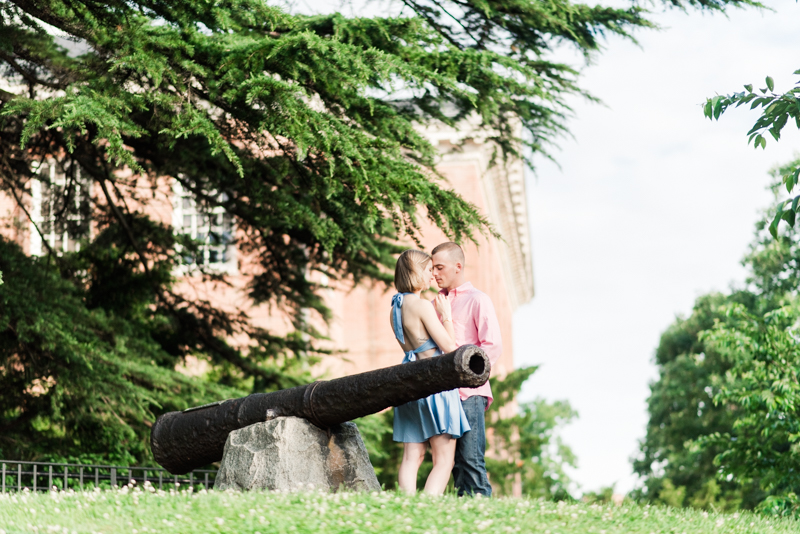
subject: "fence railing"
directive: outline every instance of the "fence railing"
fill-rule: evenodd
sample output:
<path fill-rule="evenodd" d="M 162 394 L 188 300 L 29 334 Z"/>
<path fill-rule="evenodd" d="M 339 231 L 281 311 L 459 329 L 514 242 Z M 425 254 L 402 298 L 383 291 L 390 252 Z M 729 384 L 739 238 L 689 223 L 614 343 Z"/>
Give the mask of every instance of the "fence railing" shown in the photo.
<path fill-rule="evenodd" d="M 212 487 L 216 476 L 217 470 L 196 470 L 184 475 L 172 475 L 163 468 L 151 467 L 117 466 L 15 461 L 0 460 L 0 489 L 2 493 L 27 489 L 33 491 L 64 490 L 68 489 L 79 490 L 98 488 L 105 489 L 134 483 L 142 486 L 147 482 L 159 489 L 208 489 Z"/>

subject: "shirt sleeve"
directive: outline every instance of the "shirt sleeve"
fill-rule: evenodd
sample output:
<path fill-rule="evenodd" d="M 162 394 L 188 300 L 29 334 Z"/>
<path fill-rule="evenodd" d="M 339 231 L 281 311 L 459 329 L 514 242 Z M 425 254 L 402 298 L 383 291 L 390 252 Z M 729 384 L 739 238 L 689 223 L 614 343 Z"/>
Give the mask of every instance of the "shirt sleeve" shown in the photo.
<path fill-rule="evenodd" d="M 502 353 L 502 343 L 500 327 L 493 304 L 487 296 L 483 295 L 477 302 L 478 308 L 478 312 L 476 315 L 478 338 L 478 346 L 486 352 L 493 367 L 499 359 Z"/>

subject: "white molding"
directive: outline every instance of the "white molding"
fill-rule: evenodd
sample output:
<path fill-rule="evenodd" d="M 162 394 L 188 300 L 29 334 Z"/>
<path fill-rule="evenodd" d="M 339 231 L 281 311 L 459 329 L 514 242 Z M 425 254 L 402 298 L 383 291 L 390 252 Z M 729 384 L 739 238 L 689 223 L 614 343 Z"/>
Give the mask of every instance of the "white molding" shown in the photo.
<path fill-rule="evenodd" d="M 491 166 L 492 155 L 497 145 L 491 141 L 492 131 L 479 128 L 479 117 L 473 115 L 461 123 L 459 128 L 453 128 L 437 122 L 419 130 L 438 149 L 441 163 L 474 163 L 478 169 L 483 193 L 488 211 L 485 215 L 503 238 L 496 243 L 502 256 L 500 261 L 513 310 L 530 301 L 534 295 L 534 286 L 532 262 L 532 250 L 529 232 L 528 208 L 524 175 L 524 163 L 521 159 L 505 162 L 500 161 Z M 521 125 L 517 124 L 518 136 L 521 135 Z"/>
<path fill-rule="evenodd" d="M 184 212 L 183 207 L 183 200 L 185 193 L 182 185 L 178 179 L 171 179 L 172 197 L 172 227 L 174 234 L 182 233 Z M 238 250 L 235 244 L 228 244 L 227 249 L 228 260 L 224 262 L 209 262 L 204 264 L 202 269 L 212 272 L 223 273 L 230 275 L 235 275 L 239 273 L 238 262 Z M 180 275 L 191 275 L 195 273 L 199 273 L 201 269 L 194 265 L 181 265 L 177 268 Z M 193 218 L 193 227 L 189 235 L 197 236 L 197 216 Z M 235 235 L 236 227 L 232 220 L 231 225 L 231 236 Z M 220 209 L 212 213 L 216 214 L 224 210 Z M 193 196 L 188 197 L 194 202 Z"/>

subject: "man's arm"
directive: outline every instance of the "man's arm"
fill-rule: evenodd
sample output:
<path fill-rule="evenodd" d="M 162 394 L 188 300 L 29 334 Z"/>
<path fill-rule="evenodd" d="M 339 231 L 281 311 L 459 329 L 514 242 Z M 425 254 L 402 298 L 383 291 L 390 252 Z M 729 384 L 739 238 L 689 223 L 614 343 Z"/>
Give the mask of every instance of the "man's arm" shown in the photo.
<path fill-rule="evenodd" d="M 478 346 L 486 352 L 493 367 L 499 359 L 502 353 L 502 343 L 500 327 L 493 304 L 489 297 L 484 294 L 478 299 L 477 304 L 476 312 L 474 316 L 478 335 Z"/>

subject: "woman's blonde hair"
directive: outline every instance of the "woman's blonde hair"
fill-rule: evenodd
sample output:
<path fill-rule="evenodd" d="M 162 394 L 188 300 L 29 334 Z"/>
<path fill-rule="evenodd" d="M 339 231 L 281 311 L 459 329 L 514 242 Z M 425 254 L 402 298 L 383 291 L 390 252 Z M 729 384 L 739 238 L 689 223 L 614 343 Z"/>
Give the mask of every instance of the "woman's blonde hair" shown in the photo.
<path fill-rule="evenodd" d="M 423 269 L 427 263 L 431 261 L 431 256 L 423 251 L 411 249 L 403 252 L 398 258 L 395 271 L 395 285 L 398 291 L 402 293 L 412 293 L 427 288 L 428 281 L 423 274 Z"/>

